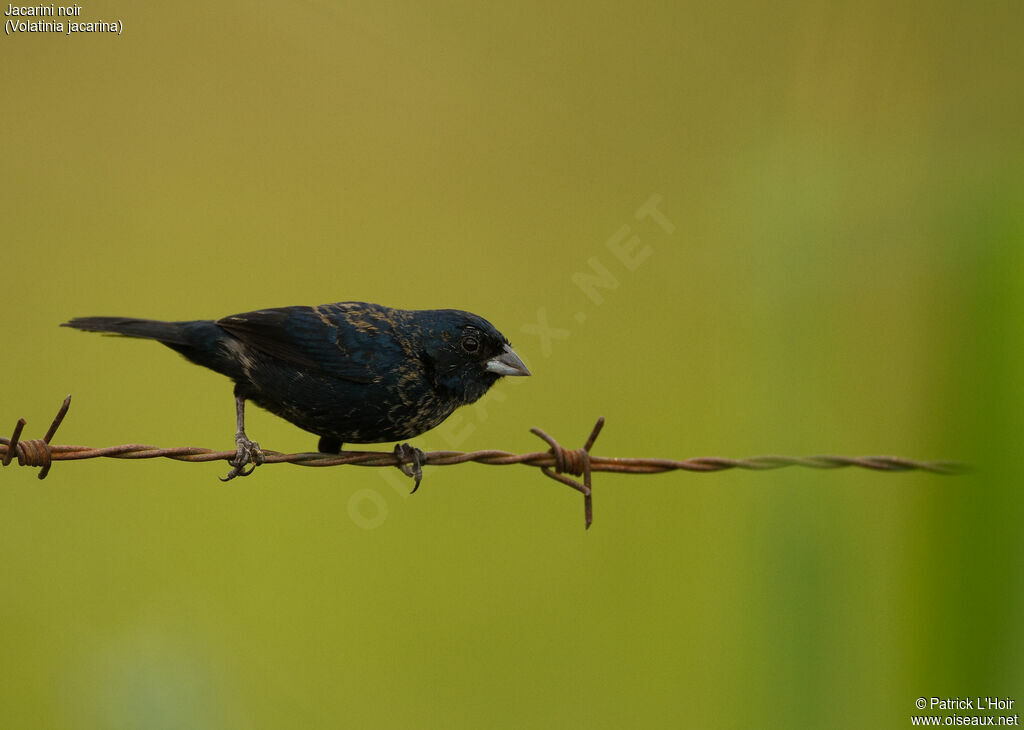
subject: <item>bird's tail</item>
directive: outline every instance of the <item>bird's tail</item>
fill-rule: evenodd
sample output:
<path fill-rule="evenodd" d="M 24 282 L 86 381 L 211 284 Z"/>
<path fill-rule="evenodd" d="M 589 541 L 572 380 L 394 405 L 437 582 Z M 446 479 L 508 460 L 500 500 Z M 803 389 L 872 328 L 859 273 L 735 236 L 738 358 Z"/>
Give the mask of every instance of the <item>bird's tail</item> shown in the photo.
<path fill-rule="evenodd" d="M 169 322 L 145 319 L 120 317 L 82 317 L 73 319 L 62 324 L 64 326 L 86 331 L 109 333 L 139 338 L 153 339 L 171 345 L 192 345 L 186 338 L 186 329 L 183 322 Z"/>
<path fill-rule="evenodd" d="M 82 317 L 73 319 L 61 325 L 81 330 L 114 334 L 130 337 L 156 340 L 185 356 L 188 360 L 234 378 L 240 377 L 238 362 L 225 350 L 224 342 L 227 335 L 215 322 L 208 320 L 182 321 L 177 322 L 123 317 Z"/>

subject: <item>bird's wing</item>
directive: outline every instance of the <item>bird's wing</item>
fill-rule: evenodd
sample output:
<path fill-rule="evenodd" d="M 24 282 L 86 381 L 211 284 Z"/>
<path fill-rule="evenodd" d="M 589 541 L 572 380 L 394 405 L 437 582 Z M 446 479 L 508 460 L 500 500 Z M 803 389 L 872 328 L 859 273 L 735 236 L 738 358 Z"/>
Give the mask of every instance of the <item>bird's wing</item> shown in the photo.
<path fill-rule="evenodd" d="M 374 336 L 319 308 L 297 306 L 254 311 L 222 318 L 215 324 L 247 345 L 273 357 L 301 368 L 306 372 L 326 374 L 354 382 L 373 382 L 380 371 L 380 363 L 388 359 L 395 344 L 390 338 Z"/>

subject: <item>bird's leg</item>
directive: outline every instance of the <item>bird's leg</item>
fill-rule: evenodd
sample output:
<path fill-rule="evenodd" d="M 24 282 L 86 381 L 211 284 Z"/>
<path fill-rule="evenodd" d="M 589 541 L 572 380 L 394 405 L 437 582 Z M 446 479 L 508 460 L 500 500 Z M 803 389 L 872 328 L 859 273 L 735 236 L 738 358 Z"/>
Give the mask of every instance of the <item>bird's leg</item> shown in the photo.
<path fill-rule="evenodd" d="M 424 452 L 420 449 L 409 445 L 407 442 L 403 444 L 396 444 L 394 448 L 394 454 L 398 462 L 397 466 L 405 475 L 414 479 L 414 487 L 411 493 L 415 493 L 419 487 L 422 477 L 422 464 L 425 458 Z M 408 460 L 410 464 L 404 463 Z"/>
<path fill-rule="evenodd" d="M 264 456 L 257 442 L 251 441 L 245 433 L 244 424 L 244 416 L 245 398 L 236 391 L 235 395 L 237 431 L 235 437 L 237 450 L 235 458 L 229 462 L 233 467 L 225 477 L 221 477 L 221 481 L 228 481 L 238 476 L 248 476 L 259 465 L 264 463 Z M 248 464 L 252 465 L 247 471 L 243 468 Z"/>

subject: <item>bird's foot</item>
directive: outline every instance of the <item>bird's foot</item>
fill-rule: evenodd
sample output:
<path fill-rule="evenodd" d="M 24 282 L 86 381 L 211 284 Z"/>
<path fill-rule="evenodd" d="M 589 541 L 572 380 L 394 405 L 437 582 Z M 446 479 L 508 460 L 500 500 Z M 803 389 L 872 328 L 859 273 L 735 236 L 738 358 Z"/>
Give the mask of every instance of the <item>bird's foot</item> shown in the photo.
<path fill-rule="evenodd" d="M 230 461 L 232 468 L 226 476 L 220 479 L 225 482 L 239 476 L 244 477 L 252 473 L 257 466 L 264 463 L 265 458 L 257 442 L 251 441 L 244 432 L 240 431 L 235 436 L 237 450 L 235 458 Z M 243 467 L 251 465 L 248 471 Z"/>
<path fill-rule="evenodd" d="M 407 442 L 403 444 L 396 444 L 394 448 L 394 454 L 398 462 L 397 466 L 405 475 L 414 479 L 414 486 L 411 493 L 415 493 L 419 487 L 422 477 L 422 465 L 425 458 L 424 452 L 420 449 L 409 445 Z"/>

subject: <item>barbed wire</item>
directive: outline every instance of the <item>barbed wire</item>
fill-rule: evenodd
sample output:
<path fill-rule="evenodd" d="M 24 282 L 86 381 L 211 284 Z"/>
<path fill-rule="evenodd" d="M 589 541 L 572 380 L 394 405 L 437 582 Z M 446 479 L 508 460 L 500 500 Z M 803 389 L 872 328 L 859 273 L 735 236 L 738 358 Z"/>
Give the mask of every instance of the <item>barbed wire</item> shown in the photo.
<path fill-rule="evenodd" d="M 540 468 L 543 474 L 582 493 L 584 497 L 585 523 L 588 529 L 592 523 L 592 472 L 599 471 L 626 474 L 652 474 L 678 470 L 704 472 L 738 469 L 761 471 L 793 466 L 820 469 L 855 467 L 878 471 L 899 472 L 915 470 L 944 475 L 961 474 L 969 469 L 963 464 L 946 461 L 919 461 L 893 456 L 871 456 L 853 457 L 822 455 L 801 457 L 768 455 L 745 458 L 701 457 L 679 460 L 656 458 L 630 458 L 597 456 L 589 453 L 604 424 L 604 417 L 599 417 L 583 447 L 578 449 L 567 449 L 539 427 L 529 430 L 549 445 L 548 451 L 519 454 L 498 450 L 420 452 L 419 463 L 424 466 L 445 466 L 470 462 L 495 466 L 519 464 Z M 238 455 L 236 450 L 215 450 L 198 447 L 163 448 L 141 444 L 127 444 L 98 448 L 50 443 L 70 406 L 70 394 L 64 401 L 43 439 L 22 440 L 21 435 L 26 423 L 24 418 L 19 419 L 10 438 L 0 437 L 0 463 L 6 467 L 16 455 L 20 466 L 40 467 L 39 480 L 47 476 L 53 461 L 72 461 L 97 458 L 140 459 L 164 458 L 188 462 L 232 461 Z M 334 454 L 312 452 L 290 453 L 262 450 L 265 464 L 286 463 L 314 467 L 349 465 L 369 467 L 403 467 L 408 460 L 394 452 L 350 451 Z M 566 475 L 583 477 L 582 483 Z"/>

